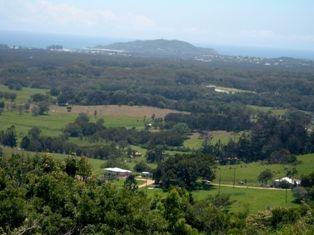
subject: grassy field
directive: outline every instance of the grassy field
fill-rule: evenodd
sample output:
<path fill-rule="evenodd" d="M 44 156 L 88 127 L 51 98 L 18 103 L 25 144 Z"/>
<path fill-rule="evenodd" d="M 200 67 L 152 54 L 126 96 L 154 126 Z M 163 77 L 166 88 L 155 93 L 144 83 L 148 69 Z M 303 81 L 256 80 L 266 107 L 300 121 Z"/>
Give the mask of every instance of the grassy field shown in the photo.
<path fill-rule="evenodd" d="M 236 184 L 239 184 L 239 181 L 247 180 L 247 185 L 259 185 L 257 178 L 260 172 L 265 169 L 270 169 L 274 174 L 274 178 L 280 178 L 285 176 L 285 169 L 286 167 L 290 168 L 295 166 L 298 172 L 297 178 L 304 174 L 308 174 L 314 171 L 314 154 L 308 154 L 306 155 L 297 156 L 300 163 L 294 166 L 289 165 L 275 164 L 267 164 L 257 163 L 243 164 L 233 165 L 219 166 L 216 172 L 216 177 L 215 182 L 218 182 L 220 171 L 221 173 L 221 183 L 226 184 L 233 184 L 234 176 L 234 167 L 236 174 Z"/>
<path fill-rule="evenodd" d="M 255 212 L 257 211 L 275 207 L 292 207 L 297 205 L 293 203 L 293 198 L 291 190 L 287 190 L 287 204 L 285 200 L 286 194 L 285 190 L 275 190 L 255 189 L 237 188 L 225 187 L 221 187 L 220 192 L 221 194 L 225 194 L 230 195 L 230 199 L 234 202 L 231 207 L 231 211 L 242 211 L 247 209 L 251 212 Z M 193 195 L 196 200 L 204 199 L 210 195 L 218 195 L 218 188 L 213 186 L 213 189 L 208 191 L 202 190 L 193 192 Z"/>
<path fill-rule="evenodd" d="M 291 190 L 287 190 L 287 204 L 286 201 L 286 190 L 276 190 L 258 189 L 223 187 L 221 187 L 220 192 L 221 194 L 225 194 L 230 196 L 230 200 L 233 202 L 230 208 L 232 212 L 238 212 L 243 211 L 247 209 L 249 213 L 253 213 L 258 211 L 272 208 L 277 207 L 295 207 L 298 205 L 293 202 L 293 198 Z M 205 199 L 210 196 L 214 196 L 218 194 L 218 188 L 214 186 L 209 190 L 201 190 L 193 191 L 192 194 L 196 201 L 200 200 Z M 160 189 L 156 188 L 151 188 L 147 189 L 144 189 L 148 195 L 159 195 L 163 197 L 167 194 Z"/>
<path fill-rule="evenodd" d="M 6 111 L 1 114 L 0 119 L 0 131 L 12 125 L 15 125 L 19 135 L 25 135 L 30 128 L 34 126 L 38 127 L 42 130 L 42 134 L 48 136 L 56 136 L 62 133 L 62 131 L 67 124 L 74 121 L 78 115 L 73 113 L 65 114 L 49 113 L 49 115 L 34 116 L 30 113 L 25 113 L 19 114 L 16 112 L 10 112 Z M 126 117 L 128 116 L 117 117 L 105 116 L 104 119 L 106 127 L 125 127 L 129 128 L 134 127 L 140 129 L 144 129 L 144 122 L 134 117 Z M 90 115 L 90 120 L 94 121 L 98 118 L 100 118 L 100 116 L 95 117 Z"/>
<path fill-rule="evenodd" d="M 222 131 L 211 131 L 209 134 L 212 139 L 211 141 L 214 143 L 216 143 L 220 140 L 222 144 L 224 144 L 228 143 L 231 139 L 236 140 L 240 137 L 241 133 L 232 132 Z M 184 146 L 188 148 L 194 149 L 198 149 L 202 146 L 204 139 L 199 133 L 193 133 L 188 139 L 184 141 Z"/>
<path fill-rule="evenodd" d="M 199 133 L 193 133 L 188 139 L 184 141 L 184 146 L 188 148 L 195 149 L 199 149 L 202 145 L 204 140 L 200 135 Z"/>

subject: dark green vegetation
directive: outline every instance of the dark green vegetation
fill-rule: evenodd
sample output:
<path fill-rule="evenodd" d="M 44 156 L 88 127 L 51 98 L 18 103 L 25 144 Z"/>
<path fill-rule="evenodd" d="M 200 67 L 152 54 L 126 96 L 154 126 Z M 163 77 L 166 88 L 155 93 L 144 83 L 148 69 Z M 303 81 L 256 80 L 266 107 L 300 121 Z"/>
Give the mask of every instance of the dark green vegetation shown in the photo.
<path fill-rule="evenodd" d="M 57 161 L 48 157 L 37 157 L 29 158 L 14 154 L 11 158 L 0 158 L 0 229 L 2 234 L 85 234 L 95 233 L 100 234 L 163 234 L 167 233 L 174 234 L 201 234 L 206 233 L 217 234 L 258 232 L 262 233 L 287 234 L 309 234 L 313 229 L 313 211 L 308 207 L 304 206 L 300 208 L 276 208 L 249 215 L 244 211 L 232 214 L 229 209 L 231 202 L 227 195 L 213 196 L 197 201 L 185 190 L 177 188 L 173 188 L 163 197 L 154 196 L 149 198 L 145 192 L 136 189 L 134 180 L 129 179 L 124 188 L 119 188 L 91 176 L 90 165 L 83 159 L 70 158 L 65 161 Z"/>
<path fill-rule="evenodd" d="M 310 61 L 306 61 L 306 66 L 292 60 L 286 65 L 271 66 L 257 65 L 251 65 L 246 63 L 214 60 L 210 63 L 205 63 L 189 60 L 178 60 L 96 55 L 57 52 L 41 50 L 13 50 L 1 49 L 0 58 L 0 82 L 5 84 L 12 88 L 31 87 L 47 88 L 52 90 L 52 94 L 58 97 L 58 102 L 61 106 L 67 103 L 76 104 L 133 104 L 164 107 L 201 113 L 222 113 L 238 104 L 293 108 L 310 111 L 314 111 L 313 84 L 314 64 Z M 215 92 L 212 88 L 205 87 L 209 84 L 230 87 L 251 91 L 228 94 Z"/>
<path fill-rule="evenodd" d="M 192 155 L 178 155 L 172 156 L 161 162 L 158 166 L 155 173 L 154 177 L 157 183 L 159 183 L 163 188 L 167 189 L 171 186 L 177 186 L 189 189 L 195 189 L 196 185 L 196 181 L 201 178 L 208 181 L 212 180 L 214 177 L 214 158 L 205 155 L 197 154 Z"/>
<path fill-rule="evenodd" d="M 212 143 L 209 140 L 205 141 L 202 152 L 214 155 L 218 158 L 220 163 L 235 162 L 240 161 L 248 162 L 260 160 L 264 160 L 270 163 L 292 163 L 297 160 L 293 154 L 299 154 L 310 153 L 314 151 L 314 132 L 306 130 L 310 123 L 310 117 L 299 112 L 295 113 L 287 113 L 286 118 L 282 119 L 268 114 L 263 114 L 257 117 L 256 121 L 252 123 L 249 134 L 247 133 L 242 134 L 238 141 L 231 140 L 225 145 L 220 142 Z"/>

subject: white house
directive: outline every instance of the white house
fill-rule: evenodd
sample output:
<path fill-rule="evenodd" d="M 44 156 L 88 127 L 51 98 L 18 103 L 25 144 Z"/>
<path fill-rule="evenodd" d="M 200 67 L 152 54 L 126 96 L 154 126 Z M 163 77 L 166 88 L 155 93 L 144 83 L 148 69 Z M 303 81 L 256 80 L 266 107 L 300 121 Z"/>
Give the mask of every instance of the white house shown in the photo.
<path fill-rule="evenodd" d="M 106 168 L 104 169 L 105 173 L 104 171 L 105 174 L 120 178 L 127 177 L 132 174 L 132 171 L 127 170 L 116 167 L 112 168 Z"/>
<path fill-rule="evenodd" d="M 276 179 L 274 182 L 275 187 L 276 186 L 280 186 L 281 183 L 286 183 L 292 186 L 297 186 L 301 184 L 301 180 L 289 178 L 290 177 L 284 177 L 280 179 Z"/>

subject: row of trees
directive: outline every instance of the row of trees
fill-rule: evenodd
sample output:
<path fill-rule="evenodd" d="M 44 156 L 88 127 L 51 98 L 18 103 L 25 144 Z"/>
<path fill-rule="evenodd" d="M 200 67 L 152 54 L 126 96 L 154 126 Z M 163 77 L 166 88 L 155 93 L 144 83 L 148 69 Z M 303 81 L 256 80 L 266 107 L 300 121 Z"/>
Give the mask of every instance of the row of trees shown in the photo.
<path fill-rule="evenodd" d="M 313 230 L 312 215 L 313 211 L 308 207 L 286 209 L 282 208 L 277 208 L 249 215 L 245 212 L 239 213 L 230 213 L 229 208 L 231 203 L 228 197 L 222 195 L 208 198 L 204 200 L 195 201 L 191 194 L 181 188 L 173 188 L 161 198 L 157 196 L 147 196 L 143 191 L 137 190 L 134 180 L 130 179 L 126 182 L 125 187 L 119 188 L 103 182 L 91 175 L 90 167 L 84 159 L 71 158 L 64 161 L 57 161 L 47 156 L 25 157 L 18 155 L 14 155 L 10 157 L 0 158 L 0 234 L 7 234 L 244 234 L 253 233 L 310 234 Z"/>
<path fill-rule="evenodd" d="M 169 128 L 173 126 L 178 123 L 183 123 L 187 124 L 190 129 L 197 130 L 219 130 L 236 131 L 240 131 L 247 130 L 251 127 L 251 123 L 250 114 L 248 110 L 242 109 L 227 109 L 219 113 L 195 113 L 191 114 L 175 113 L 170 113 L 165 116 L 165 126 Z"/>

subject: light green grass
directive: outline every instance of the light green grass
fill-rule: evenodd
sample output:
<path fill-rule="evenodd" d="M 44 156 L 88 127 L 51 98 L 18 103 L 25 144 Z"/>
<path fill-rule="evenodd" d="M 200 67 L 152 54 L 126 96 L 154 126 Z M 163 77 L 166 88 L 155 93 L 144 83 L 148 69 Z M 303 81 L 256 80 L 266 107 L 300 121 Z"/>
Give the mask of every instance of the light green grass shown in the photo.
<path fill-rule="evenodd" d="M 21 115 L 15 112 L 3 112 L 0 118 L 0 129 L 4 129 L 12 125 L 15 126 L 19 135 L 25 135 L 29 129 L 33 127 L 37 127 L 41 129 L 43 135 L 52 136 L 56 136 L 62 133 L 62 129 L 64 128 L 66 124 L 74 121 L 77 115 L 61 115 L 53 114 L 37 116 L 34 116 L 30 113 L 22 113 Z"/>
<path fill-rule="evenodd" d="M 204 139 L 201 138 L 197 135 L 193 135 L 191 136 L 187 139 L 185 140 L 183 145 L 188 148 L 194 149 L 198 149 L 201 148 L 203 143 Z"/>
<path fill-rule="evenodd" d="M 242 211 L 246 209 L 253 213 L 257 211 L 277 207 L 292 207 L 297 205 L 293 203 L 293 198 L 291 190 L 287 190 L 287 204 L 285 200 L 286 194 L 285 190 L 275 190 L 255 189 L 239 188 L 225 187 L 221 187 L 220 192 L 221 194 L 225 194 L 230 195 L 230 199 L 235 202 L 231 205 L 231 210 L 235 212 L 238 211 Z M 218 188 L 214 186 L 211 190 L 207 191 L 203 190 L 195 191 L 193 193 L 194 199 L 199 200 L 204 199 L 210 195 L 218 195 Z"/>
<path fill-rule="evenodd" d="M 143 120 L 136 117 L 124 116 L 102 116 L 104 117 L 98 116 L 98 117 L 93 119 L 95 120 L 95 119 L 99 118 L 103 118 L 104 120 L 104 125 L 107 127 L 122 127 L 131 128 L 135 127 L 137 129 L 144 129 L 144 122 Z"/>
<path fill-rule="evenodd" d="M 233 184 L 234 176 L 234 167 L 236 170 L 236 184 L 239 184 L 239 181 L 247 180 L 247 185 L 255 185 L 255 186 L 259 185 L 257 178 L 261 171 L 265 169 L 270 169 L 274 174 L 274 179 L 281 178 L 285 176 L 285 169 L 286 167 L 290 168 L 295 166 L 298 172 L 297 178 L 301 176 L 301 175 L 308 174 L 314 171 L 314 154 L 306 154 L 308 155 L 297 156 L 300 163 L 296 165 L 270 164 L 264 164 L 256 162 L 255 163 L 231 165 L 219 166 L 216 172 L 216 177 L 215 182 L 217 183 L 219 178 L 220 170 L 221 172 L 221 184 Z"/>
<path fill-rule="evenodd" d="M 12 112 L 4 111 L 0 116 L 0 130 L 4 130 L 13 124 L 16 128 L 19 136 L 24 136 L 28 131 L 30 129 L 35 126 L 41 129 L 43 135 L 48 136 L 56 136 L 62 134 L 62 131 L 68 123 L 74 122 L 77 116 L 76 114 L 64 114 L 50 113 L 47 115 L 34 116 L 30 113 L 24 113 L 20 114 L 16 112 Z M 128 117 L 104 117 L 106 127 L 125 127 L 129 128 L 133 127 L 138 128 L 144 128 L 144 123 L 132 117 Z M 92 121 L 96 121 L 96 118 L 92 116 L 90 119 Z"/>
<path fill-rule="evenodd" d="M 231 139 L 236 140 L 234 141 L 238 140 L 241 134 L 241 132 L 237 133 L 236 132 L 218 131 L 212 131 L 209 133 L 212 139 L 211 138 L 211 142 L 215 144 L 216 143 L 219 141 L 223 144 L 227 144 Z M 193 135 L 189 136 L 189 138 L 184 141 L 184 146 L 188 148 L 194 149 L 198 149 L 202 147 L 204 140 L 205 139 L 201 137 L 199 133 L 194 133 Z"/>
<path fill-rule="evenodd" d="M 241 134 L 241 132 L 237 133 L 236 132 L 220 131 L 212 131 L 211 133 L 210 131 L 211 138 L 212 136 L 212 141 L 213 143 L 217 143 L 219 141 L 223 144 L 227 144 L 232 138 L 235 142 L 236 141 L 240 138 Z"/>
<path fill-rule="evenodd" d="M 8 87 L 1 84 L 0 85 L 0 91 L 11 92 L 17 94 L 16 100 L 14 102 L 17 104 L 23 104 L 27 102 L 29 100 L 31 96 L 37 93 L 44 94 L 45 94 L 50 91 L 48 89 L 44 89 L 32 88 L 25 87 L 20 90 L 10 90 Z"/>
<path fill-rule="evenodd" d="M 287 190 L 287 204 L 286 201 L 286 191 L 284 190 L 253 189 L 241 188 L 224 187 L 222 186 L 220 190 L 220 194 L 225 194 L 230 196 L 230 200 L 233 202 L 230 208 L 231 212 L 238 212 L 242 211 L 247 210 L 251 213 L 272 208 L 279 207 L 297 207 L 298 205 L 293 202 L 293 196 L 291 190 Z M 218 188 L 214 186 L 209 190 L 200 190 L 192 191 L 193 198 L 197 201 L 205 199 L 210 196 L 214 196 L 218 194 Z M 159 195 L 161 197 L 165 197 L 166 193 L 160 189 L 156 188 L 152 189 L 144 189 L 149 196 Z"/>
<path fill-rule="evenodd" d="M 247 105 L 248 108 L 253 111 L 262 112 L 270 112 L 274 114 L 279 116 L 284 115 L 287 111 L 287 109 L 278 108 L 272 107 L 263 106 L 251 105 Z"/>

